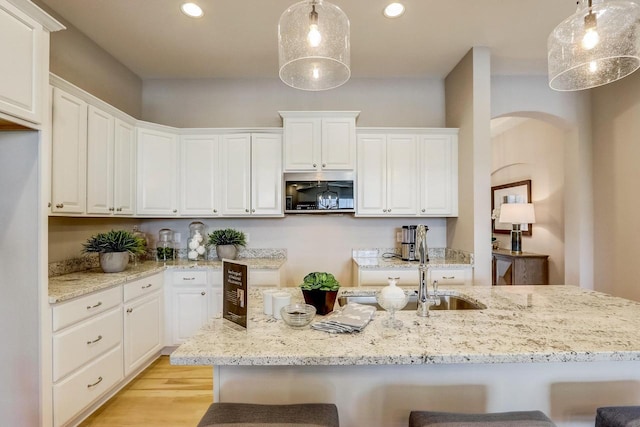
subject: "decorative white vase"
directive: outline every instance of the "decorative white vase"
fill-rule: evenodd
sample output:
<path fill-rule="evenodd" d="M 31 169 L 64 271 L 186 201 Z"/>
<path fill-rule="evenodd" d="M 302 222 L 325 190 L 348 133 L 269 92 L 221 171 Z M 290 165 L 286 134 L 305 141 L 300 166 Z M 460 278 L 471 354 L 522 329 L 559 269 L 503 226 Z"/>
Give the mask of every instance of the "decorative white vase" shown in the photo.
<path fill-rule="evenodd" d="M 125 270 L 129 262 L 129 252 L 110 252 L 108 253 L 99 253 L 99 259 L 100 265 L 104 273 L 115 273 L 120 272 Z"/>
<path fill-rule="evenodd" d="M 234 245 L 217 245 L 216 248 L 217 255 L 219 259 L 227 259 L 234 260 L 236 259 L 238 254 L 238 250 L 236 246 Z"/>

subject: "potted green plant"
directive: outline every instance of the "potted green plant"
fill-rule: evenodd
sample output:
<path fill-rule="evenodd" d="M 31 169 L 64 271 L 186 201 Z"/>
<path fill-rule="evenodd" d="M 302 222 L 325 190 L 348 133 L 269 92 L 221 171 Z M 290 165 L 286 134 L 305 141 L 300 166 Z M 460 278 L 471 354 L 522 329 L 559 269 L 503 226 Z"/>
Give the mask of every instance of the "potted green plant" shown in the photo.
<path fill-rule="evenodd" d="M 83 253 L 98 253 L 101 268 L 106 273 L 122 272 L 126 267 L 129 261 L 129 254 L 142 254 L 145 250 L 145 243 L 143 239 L 135 236 L 130 232 L 123 230 L 112 230 L 105 233 L 98 233 L 87 240 L 83 245 Z"/>
<path fill-rule="evenodd" d="M 340 284 L 332 274 L 324 272 L 313 272 L 308 274 L 304 277 L 303 282 L 300 286 L 306 303 L 314 306 L 319 315 L 324 315 L 334 310 L 333 309 Z"/>
<path fill-rule="evenodd" d="M 216 251 L 219 259 L 237 259 L 239 247 L 243 247 L 246 246 L 246 237 L 244 233 L 240 231 L 230 228 L 225 229 L 218 229 L 209 234 L 208 244 L 216 247 Z"/>

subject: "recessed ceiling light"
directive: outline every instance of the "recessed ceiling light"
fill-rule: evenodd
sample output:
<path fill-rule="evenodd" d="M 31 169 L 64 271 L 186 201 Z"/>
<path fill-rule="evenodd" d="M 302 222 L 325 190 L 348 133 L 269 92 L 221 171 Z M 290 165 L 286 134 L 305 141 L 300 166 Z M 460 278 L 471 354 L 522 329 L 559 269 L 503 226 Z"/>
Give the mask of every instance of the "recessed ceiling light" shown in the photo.
<path fill-rule="evenodd" d="M 190 17 L 198 18 L 203 16 L 203 10 L 197 4 L 189 2 L 181 4 L 181 11 L 186 15 Z"/>
<path fill-rule="evenodd" d="M 395 3 L 391 3 L 385 7 L 384 11 L 384 15 L 389 18 L 395 18 L 400 16 L 404 13 L 405 9 L 404 5 L 400 3 L 394 2 Z"/>

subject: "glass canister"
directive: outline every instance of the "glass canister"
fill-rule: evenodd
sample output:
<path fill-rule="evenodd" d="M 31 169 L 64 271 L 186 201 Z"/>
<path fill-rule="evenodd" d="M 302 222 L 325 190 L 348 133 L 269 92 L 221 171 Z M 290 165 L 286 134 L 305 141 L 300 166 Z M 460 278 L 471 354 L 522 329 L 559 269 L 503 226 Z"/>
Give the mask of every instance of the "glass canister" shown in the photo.
<path fill-rule="evenodd" d="M 206 227 L 202 222 L 194 221 L 189 225 L 190 235 L 187 244 L 187 258 L 191 261 L 201 261 L 207 259 L 206 240 Z"/>
<path fill-rule="evenodd" d="M 156 260 L 162 262 L 173 261 L 175 257 L 174 242 L 174 234 L 173 230 L 164 228 L 159 231 L 158 240 L 156 246 Z"/>
<path fill-rule="evenodd" d="M 141 239 L 143 241 L 144 251 L 142 254 L 134 254 L 133 257 L 134 261 L 134 265 L 137 265 L 138 261 L 143 261 L 147 259 L 148 239 L 146 233 L 140 231 L 136 224 L 133 228 L 132 235 L 137 238 Z"/>

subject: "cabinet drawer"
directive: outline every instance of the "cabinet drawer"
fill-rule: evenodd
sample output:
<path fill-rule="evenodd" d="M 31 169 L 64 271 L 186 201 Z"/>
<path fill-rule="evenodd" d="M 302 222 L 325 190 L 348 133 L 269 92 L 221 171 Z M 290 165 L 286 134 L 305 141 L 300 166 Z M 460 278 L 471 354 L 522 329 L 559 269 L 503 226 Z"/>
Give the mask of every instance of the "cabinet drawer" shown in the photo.
<path fill-rule="evenodd" d="M 124 296 L 124 301 L 127 302 L 140 296 L 149 294 L 162 288 L 163 284 L 163 274 L 157 274 L 128 283 L 123 286 Z"/>
<path fill-rule="evenodd" d="M 361 269 L 359 273 L 360 278 L 359 282 L 359 286 L 386 286 L 388 283 L 388 277 L 399 278 L 398 285 L 402 287 L 406 287 L 417 286 L 419 276 L 417 266 L 415 269 L 411 268 L 395 270 L 383 270 Z"/>
<path fill-rule="evenodd" d="M 119 307 L 81 323 L 53 336 L 53 379 L 55 382 L 87 362 L 95 358 L 122 341 L 122 311 Z"/>
<path fill-rule="evenodd" d="M 68 302 L 53 306 L 52 311 L 53 320 L 52 318 L 53 331 L 57 331 L 74 323 L 110 309 L 120 304 L 122 300 L 122 293 L 121 286 L 117 286 L 106 290 L 90 294 Z"/>
<path fill-rule="evenodd" d="M 207 272 L 204 270 L 189 270 L 187 271 L 174 271 L 173 276 L 172 283 L 175 285 L 185 284 L 190 285 L 207 285 Z"/>
<path fill-rule="evenodd" d="M 430 271 L 430 280 L 429 278 L 430 285 L 434 280 L 438 280 L 438 286 L 447 285 L 463 285 L 467 284 L 469 269 L 434 269 Z"/>
<path fill-rule="evenodd" d="M 54 422 L 55 427 L 65 423 L 103 395 L 112 387 L 123 379 L 123 359 L 122 346 L 119 345 L 66 379 L 53 386 Z"/>

